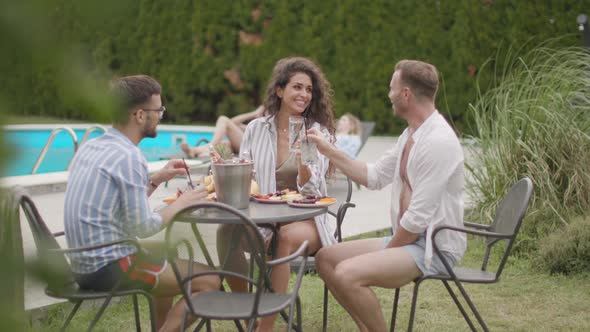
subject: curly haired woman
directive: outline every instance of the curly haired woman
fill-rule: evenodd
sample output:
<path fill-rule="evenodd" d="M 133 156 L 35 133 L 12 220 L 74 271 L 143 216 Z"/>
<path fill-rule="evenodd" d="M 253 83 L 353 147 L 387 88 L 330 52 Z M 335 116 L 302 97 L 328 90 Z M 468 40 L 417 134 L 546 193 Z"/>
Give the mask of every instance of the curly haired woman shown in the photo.
<path fill-rule="evenodd" d="M 290 57 L 279 60 L 275 66 L 268 86 L 264 103 L 265 112 L 263 117 L 253 120 L 247 127 L 242 140 L 240 151 L 251 151 L 255 163 L 256 177 L 262 194 L 272 193 L 285 188 L 293 189 L 297 188 L 300 193 L 308 195 L 326 196 L 326 175 L 333 172 L 328 159 L 319 153 L 315 166 L 308 166 L 302 163 L 300 153 L 291 152 L 289 148 L 289 116 L 304 116 L 306 128 L 316 128 L 333 142 L 335 133 L 334 122 L 334 113 L 332 107 L 332 91 L 329 83 L 319 67 L 309 59 L 300 57 Z M 312 219 L 299 221 L 283 225 L 279 232 L 277 258 L 284 257 L 296 251 L 304 241 L 308 241 L 308 253 L 313 254 L 323 246 L 327 246 L 336 242 L 332 230 L 328 224 L 327 215 L 322 215 Z M 271 277 L 273 287 L 278 294 L 286 292 L 290 274 L 290 264 L 282 264 L 273 269 Z M 230 244 L 231 226 L 222 226 L 218 229 L 217 240 L 219 257 L 226 257 Z M 242 273 L 247 271 L 247 263 L 241 248 L 230 253 L 227 263 L 230 268 Z M 266 317 L 260 321 L 258 331 L 271 331 L 277 315 Z M 233 291 L 246 291 L 245 283 L 230 279 L 228 281 Z"/>

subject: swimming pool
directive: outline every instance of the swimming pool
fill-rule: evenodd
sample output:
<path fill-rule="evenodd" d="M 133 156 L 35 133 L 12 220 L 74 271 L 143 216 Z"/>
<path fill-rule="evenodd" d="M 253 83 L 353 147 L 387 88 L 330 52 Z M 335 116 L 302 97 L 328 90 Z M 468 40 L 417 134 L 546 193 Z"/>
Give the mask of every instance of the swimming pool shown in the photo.
<path fill-rule="evenodd" d="M 30 175 L 34 165 L 51 133 L 57 126 L 4 126 L 4 131 L 6 142 L 14 152 L 13 157 L 8 161 L 5 169 L 2 173 L 3 177 L 7 176 Z M 162 156 L 181 152 L 179 145 L 184 142 L 193 145 L 201 138 L 211 139 L 213 132 L 211 127 L 199 127 L 160 125 L 158 129 L 158 134 L 156 138 L 146 138 L 141 141 L 139 146 L 148 161 L 157 161 Z M 66 171 L 67 166 L 74 154 L 74 145 L 71 136 L 63 130 L 55 138 L 36 174 Z M 74 125 L 69 126 L 75 133 L 80 143 L 89 125 Z M 95 131 L 90 135 L 90 139 L 100 136 L 102 132 Z"/>

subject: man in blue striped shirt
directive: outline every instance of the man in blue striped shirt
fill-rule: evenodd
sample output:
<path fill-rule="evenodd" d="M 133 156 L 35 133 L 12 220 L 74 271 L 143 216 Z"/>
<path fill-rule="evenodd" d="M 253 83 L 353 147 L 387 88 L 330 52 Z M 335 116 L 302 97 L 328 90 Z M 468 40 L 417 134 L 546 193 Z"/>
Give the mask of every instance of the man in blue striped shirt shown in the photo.
<path fill-rule="evenodd" d="M 112 128 L 102 136 L 85 143 L 75 155 L 70 171 L 65 200 L 65 232 L 69 248 L 100 245 L 124 239 L 144 238 L 157 233 L 169 223 L 174 215 L 183 208 L 206 197 L 206 189 L 187 191 L 174 202 L 158 212 L 152 212 L 148 203 L 148 197 L 160 184 L 178 175 L 186 174 L 183 162 L 179 160 L 172 160 L 162 169 L 152 175 L 148 174 L 147 161 L 137 146 L 144 137 L 156 137 L 157 127 L 166 109 L 162 105 L 160 84 L 154 79 L 145 75 L 116 78 L 111 84 L 110 92 L 116 102 Z M 102 291 L 109 291 L 121 280 L 123 288 L 144 288 L 156 296 L 157 329 L 161 331 L 179 330 L 185 303 L 172 304 L 172 297 L 180 293 L 174 273 L 164 258 L 148 252 L 136 252 L 136 248 L 129 244 L 117 244 L 98 249 L 70 255 L 72 271 L 80 287 Z M 219 289 L 219 281 L 217 277 L 208 276 L 193 279 L 192 290 L 196 292 Z M 206 271 L 207 266 L 178 259 L 177 264 L 186 277 L 189 264 L 193 264 L 193 272 Z M 136 262 L 136 268 L 129 273 L 129 267 Z"/>

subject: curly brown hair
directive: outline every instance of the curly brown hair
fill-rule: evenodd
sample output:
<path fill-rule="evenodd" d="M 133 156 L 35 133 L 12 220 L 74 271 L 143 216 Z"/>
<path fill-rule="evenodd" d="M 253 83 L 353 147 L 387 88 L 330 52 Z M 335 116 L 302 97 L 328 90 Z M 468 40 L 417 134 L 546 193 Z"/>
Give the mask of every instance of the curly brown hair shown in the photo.
<path fill-rule="evenodd" d="M 332 99 L 333 91 L 330 84 L 319 67 L 312 60 L 302 57 L 290 57 L 281 59 L 277 62 L 274 68 L 266 91 L 266 95 L 264 103 L 265 111 L 264 115 L 277 115 L 281 106 L 281 98 L 276 94 L 277 87 L 284 89 L 290 81 L 291 77 L 298 73 L 303 73 L 309 76 L 312 82 L 312 98 L 310 103 L 302 115 L 305 119 L 306 127 L 309 128 L 313 122 L 317 122 L 322 126 L 326 128 L 331 135 L 335 135 L 334 117 L 335 119 L 332 103 Z"/>

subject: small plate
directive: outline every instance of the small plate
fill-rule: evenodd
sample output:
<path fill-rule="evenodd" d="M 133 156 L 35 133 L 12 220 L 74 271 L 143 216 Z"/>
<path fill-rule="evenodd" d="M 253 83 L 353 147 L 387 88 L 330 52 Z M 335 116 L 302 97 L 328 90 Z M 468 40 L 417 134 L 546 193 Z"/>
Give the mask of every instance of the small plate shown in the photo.
<path fill-rule="evenodd" d="M 265 199 L 254 197 L 253 198 L 254 200 L 259 203 L 268 204 L 284 204 L 288 202 L 285 200 L 279 199 L 277 200 Z"/>
<path fill-rule="evenodd" d="M 295 203 L 290 201 L 289 200 L 288 205 L 295 207 L 306 208 L 312 208 L 327 207 L 332 205 L 336 203 L 336 201 L 330 202 L 320 202 L 318 201 L 312 204 L 304 203 Z"/>

